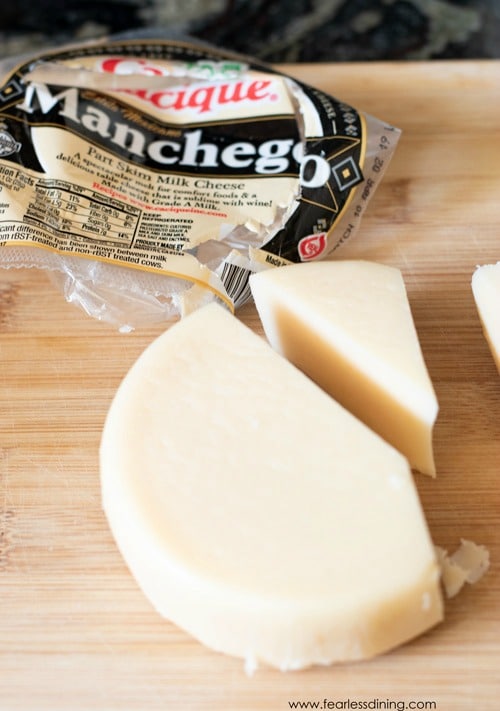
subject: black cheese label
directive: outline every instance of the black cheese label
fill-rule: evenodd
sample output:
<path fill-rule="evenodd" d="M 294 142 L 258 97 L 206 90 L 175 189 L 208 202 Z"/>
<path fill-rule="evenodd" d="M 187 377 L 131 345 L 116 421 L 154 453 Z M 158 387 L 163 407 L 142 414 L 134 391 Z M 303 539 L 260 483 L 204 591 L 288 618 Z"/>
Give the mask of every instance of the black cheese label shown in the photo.
<path fill-rule="evenodd" d="M 5 199 L 0 217 L 1 246 L 39 246 L 60 256 L 77 256 L 173 277 L 212 291 L 233 308 L 248 298 L 248 275 L 262 267 L 327 257 L 354 232 L 364 207 L 363 199 L 353 200 L 361 183 L 380 179 L 366 163 L 368 131 L 374 129 L 390 144 L 396 144 L 394 129 L 361 114 L 340 101 L 252 59 L 189 41 L 141 38 L 88 43 L 36 56 L 7 72 L 0 90 L 0 185 Z"/>

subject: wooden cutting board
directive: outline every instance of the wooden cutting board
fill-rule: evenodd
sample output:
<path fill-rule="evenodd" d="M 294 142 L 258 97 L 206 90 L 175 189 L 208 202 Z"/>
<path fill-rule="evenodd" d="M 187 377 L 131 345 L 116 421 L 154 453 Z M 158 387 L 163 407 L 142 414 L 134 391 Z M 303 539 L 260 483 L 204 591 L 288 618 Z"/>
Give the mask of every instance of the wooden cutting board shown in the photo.
<path fill-rule="evenodd" d="M 339 256 L 378 260 L 402 268 L 422 346 L 441 405 L 434 441 L 439 478 L 416 477 L 434 541 L 452 552 L 463 537 L 488 546 L 493 561 L 486 577 L 446 603 L 446 622 L 424 636 L 391 653 L 370 662 L 286 673 L 261 668 L 252 678 L 245 675 L 242 662 L 209 651 L 154 612 L 127 571 L 111 537 L 100 504 L 97 454 L 102 424 L 113 394 L 125 372 L 162 326 L 122 336 L 66 303 L 45 275 L 34 270 L 0 271 L 0 710 L 100 711 L 119 710 L 287 711 L 295 701 L 317 703 L 315 708 L 436 709 L 443 711 L 500 709 L 500 379 L 483 337 L 470 290 L 470 279 L 476 264 L 500 261 L 500 61 L 289 66 L 287 71 L 403 129 L 403 135 L 386 177 L 371 203 L 358 234 Z M 240 310 L 241 319 L 261 333 L 253 304 Z"/>

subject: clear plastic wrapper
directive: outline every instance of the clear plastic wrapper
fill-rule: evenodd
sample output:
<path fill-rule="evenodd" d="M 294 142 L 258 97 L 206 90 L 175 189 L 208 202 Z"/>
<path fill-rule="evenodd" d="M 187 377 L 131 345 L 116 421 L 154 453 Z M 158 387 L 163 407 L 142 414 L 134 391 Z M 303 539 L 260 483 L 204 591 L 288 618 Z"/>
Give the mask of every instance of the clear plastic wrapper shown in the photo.
<path fill-rule="evenodd" d="M 0 267 L 35 267 L 47 270 L 66 298 L 93 316 L 126 331 L 147 323 L 177 318 L 216 298 L 233 311 L 250 298 L 248 278 L 255 271 L 329 256 L 356 233 L 363 213 L 388 164 L 400 131 L 258 61 L 188 39 L 147 34 L 122 36 L 65 47 L 1 64 L 0 113 Z"/>

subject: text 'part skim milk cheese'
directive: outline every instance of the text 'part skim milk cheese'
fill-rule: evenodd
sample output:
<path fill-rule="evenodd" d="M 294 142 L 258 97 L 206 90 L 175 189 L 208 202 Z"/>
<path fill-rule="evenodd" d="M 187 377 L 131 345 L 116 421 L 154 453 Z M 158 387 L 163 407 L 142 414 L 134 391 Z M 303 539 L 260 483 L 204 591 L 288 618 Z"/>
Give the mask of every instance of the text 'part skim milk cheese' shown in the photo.
<path fill-rule="evenodd" d="M 322 262 L 298 264 L 253 274 L 250 280 L 253 296 L 267 337 L 273 347 L 298 367 L 344 406 L 406 456 L 411 466 L 426 474 L 435 475 L 432 435 L 438 412 L 438 403 L 424 360 L 411 312 L 401 272 L 396 268 L 362 260 L 334 260 Z"/>
<path fill-rule="evenodd" d="M 151 603 L 164 616 L 212 649 L 245 659 L 248 664 L 266 663 L 284 670 L 370 657 L 390 649 L 431 628 L 443 618 L 438 564 L 408 463 L 402 455 L 363 425 L 223 307 L 211 303 L 178 322 L 147 348 L 125 377 L 111 405 L 102 436 L 101 467 L 103 504 L 112 532 L 128 566 Z"/>

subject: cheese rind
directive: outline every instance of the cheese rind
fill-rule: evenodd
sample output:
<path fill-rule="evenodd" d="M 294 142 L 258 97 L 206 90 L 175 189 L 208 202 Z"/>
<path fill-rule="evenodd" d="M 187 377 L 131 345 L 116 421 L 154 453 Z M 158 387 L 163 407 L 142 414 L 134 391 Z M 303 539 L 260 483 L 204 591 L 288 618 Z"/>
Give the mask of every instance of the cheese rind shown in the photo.
<path fill-rule="evenodd" d="M 273 347 L 298 367 L 350 411 L 405 455 L 413 467 L 434 477 L 435 471 L 432 438 L 433 427 L 438 413 L 438 402 L 425 363 L 412 316 L 401 271 L 392 267 L 362 260 L 336 260 L 292 265 L 277 269 L 271 269 L 252 275 L 250 282 L 253 295 L 267 338 Z"/>
<path fill-rule="evenodd" d="M 106 419 L 100 451 L 103 506 L 115 539 L 137 581 L 157 611 L 211 648 L 246 659 L 248 664 L 263 662 L 284 670 L 363 658 L 384 652 L 420 634 L 442 620 L 442 607 L 437 560 L 408 464 L 400 454 L 363 425 L 223 308 L 213 303 L 186 317 L 153 342 L 135 363 L 119 387 Z"/>
<path fill-rule="evenodd" d="M 471 285 L 476 306 L 486 340 L 488 344 L 498 370 L 500 374 L 500 261 L 499 263 L 478 266 L 473 274 Z"/>

